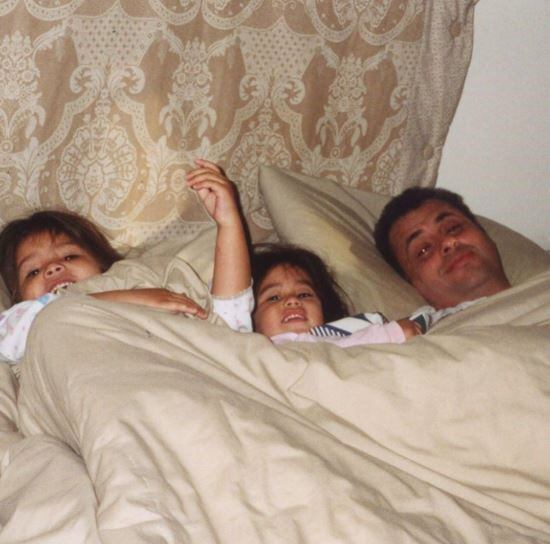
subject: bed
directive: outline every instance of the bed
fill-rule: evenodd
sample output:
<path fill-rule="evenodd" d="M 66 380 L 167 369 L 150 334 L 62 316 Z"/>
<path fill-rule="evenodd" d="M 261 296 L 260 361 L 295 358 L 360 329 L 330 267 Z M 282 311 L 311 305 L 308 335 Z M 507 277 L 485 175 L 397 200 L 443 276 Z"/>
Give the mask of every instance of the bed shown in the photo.
<path fill-rule="evenodd" d="M 82 294 L 63 298 L 43 311 L 34 325 L 18 382 L 8 366 L 2 366 L 2 445 L 4 451 L 0 492 L 1 542 L 463 542 L 547 542 L 550 538 L 550 444 L 548 440 L 550 324 L 550 259 L 542 249 L 502 226 L 482 219 L 501 248 L 513 288 L 443 320 L 428 334 L 401 345 L 382 345 L 343 349 L 325 344 L 274 346 L 262 334 L 233 332 L 219 324 L 126 305 L 100 302 Z M 419 304 L 418 296 L 377 257 L 367 231 L 384 197 L 272 168 L 262 168 L 261 187 L 282 239 L 327 252 L 327 258 L 358 307 L 377 308 L 392 317 Z M 115 266 L 106 274 L 78 285 L 81 291 L 161 284 L 186 291 L 205 304 L 209 297 L 199 275 L 208 276 L 215 231 L 211 230 L 178 248 L 173 240 Z M 270 199 L 269 191 L 278 196 L 293 192 L 291 208 L 286 199 Z M 302 217 L 301 229 L 295 229 L 295 216 Z M 319 232 L 332 234 L 320 241 Z"/>
<path fill-rule="evenodd" d="M 327 344 L 292 344 L 276 347 L 260 334 L 232 332 L 213 316 L 207 322 L 145 308 L 96 300 L 85 293 L 100 289 L 161 286 L 184 291 L 208 308 L 215 230 L 182 182 L 183 173 L 199 155 L 219 161 L 236 181 L 253 239 L 289 242 L 313 249 L 326 259 L 357 311 L 378 311 L 397 319 L 426 303 L 378 256 L 371 237 L 376 218 L 391 195 L 410 185 L 434 185 L 445 136 L 459 98 L 471 51 L 473 1 L 277 2 L 51 1 L 11 0 L 0 5 L 4 85 L 1 93 L 0 214 L 3 222 L 34 207 L 66 206 L 96 221 L 128 255 L 105 274 L 72 287 L 74 292 L 45 308 L 33 326 L 24 360 L 14 367 L 0 364 L 0 543 L 234 543 L 529 544 L 550 542 L 550 255 L 525 237 L 487 218 L 479 218 L 499 247 L 512 288 L 441 321 L 427 334 L 400 345 L 375 345 L 343 349 Z M 228 68 L 237 85 L 218 85 Z M 365 78 L 353 86 L 355 69 Z"/>

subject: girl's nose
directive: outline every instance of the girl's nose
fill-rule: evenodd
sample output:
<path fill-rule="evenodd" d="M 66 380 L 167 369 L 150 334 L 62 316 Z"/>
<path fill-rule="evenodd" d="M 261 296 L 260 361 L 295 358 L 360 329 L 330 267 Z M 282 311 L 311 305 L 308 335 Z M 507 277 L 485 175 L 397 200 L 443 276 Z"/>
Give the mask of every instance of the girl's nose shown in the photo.
<path fill-rule="evenodd" d="M 46 268 L 46 276 L 49 277 L 55 275 L 59 273 L 63 270 L 63 265 L 59 262 L 52 262 L 51 264 L 50 262 Z"/>
<path fill-rule="evenodd" d="M 285 306 L 297 306 L 301 305 L 301 302 L 299 298 L 294 295 L 290 295 L 285 298 Z"/>

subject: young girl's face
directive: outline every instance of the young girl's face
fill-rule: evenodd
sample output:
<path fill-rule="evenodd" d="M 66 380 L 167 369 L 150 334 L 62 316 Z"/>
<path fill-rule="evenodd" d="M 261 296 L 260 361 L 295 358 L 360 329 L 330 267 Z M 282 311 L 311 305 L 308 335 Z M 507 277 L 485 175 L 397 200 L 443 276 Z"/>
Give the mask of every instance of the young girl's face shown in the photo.
<path fill-rule="evenodd" d="M 42 232 L 28 237 L 17 247 L 16 256 L 17 280 L 20 300 L 28 300 L 37 298 L 46 293 L 53 292 L 70 284 L 83 280 L 101 273 L 101 266 L 92 255 L 74 242 L 66 234 L 53 235 L 48 232 Z"/>
<path fill-rule="evenodd" d="M 323 324 L 322 303 L 313 288 L 310 276 L 303 269 L 289 265 L 281 264 L 274 267 L 266 274 L 257 291 L 256 309 L 254 315 L 254 322 L 256 331 L 269 336 L 287 332 L 307 332 L 310 328 Z"/>

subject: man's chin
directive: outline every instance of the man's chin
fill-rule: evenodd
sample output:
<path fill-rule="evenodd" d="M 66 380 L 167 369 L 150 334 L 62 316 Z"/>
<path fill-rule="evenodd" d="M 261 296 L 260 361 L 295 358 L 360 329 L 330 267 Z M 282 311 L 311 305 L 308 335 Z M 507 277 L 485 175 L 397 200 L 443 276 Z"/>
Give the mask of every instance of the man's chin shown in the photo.
<path fill-rule="evenodd" d="M 456 306 L 461 303 L 471 301 L 481 297 L 493 293 L 486 292 L 486 285 L 482 276 L 473 274 L 465 275 L 458 275 L 453 278 L 454 282 L 450 282 L 443 288 L 426 290 L 423 292 L 419 291 L 429 304 L 439 310 Z"/>

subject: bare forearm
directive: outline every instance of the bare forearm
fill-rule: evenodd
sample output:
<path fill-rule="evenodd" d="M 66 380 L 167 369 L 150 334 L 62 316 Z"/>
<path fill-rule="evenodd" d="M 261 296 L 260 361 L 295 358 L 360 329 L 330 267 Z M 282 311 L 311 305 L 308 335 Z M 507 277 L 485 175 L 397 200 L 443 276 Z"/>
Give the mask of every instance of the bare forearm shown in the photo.
<path fill-rule="evenodd" d="M 214 269 L 214 275 L 212 283 L 212 295 L 219 297 L 230 297 L 243 291 L 249 287 L 251 283 L 250 261 L 243 222 L 238 205 L 238 197 L 235 186 L 225 175 L 223 171 L 218 165 L 202 159 L 197 159 L 197 168 L 187 174 L 187 183 L 198 195 L 210 216 L 214 219 L 218 227 L 216 242 Z"/>
<path fill-rule="evenodd" d="M 207 317 L 206 311 L 194 301 L 182 293 L 176 293 L 163 288 L 145 288 L 141 289 L 121 290 L 92 293 L 91 296 L 99 299 L 125 303 L 136 304 L 146 306 L 178 313 L 182 313 L 195 316 L 202 319 Z"/>
<path fill-rule="evenodd" d="M 103 300 L 107 300 L 116 302 L 135 303 L 135 297 L 131 290 L 114 290 L 112 291 L 98 292 L 94 293 L 90 293 L 90 296 Z"/>
<path fill-rule="evenodd" d="M 251 281 L 250 258 L 243 225 L 239 224 L 224 226 L 219 226 L 216 241 L 214 272 L 212 286 L 212 295 L 222 297 L 232 296 L 243 291 L 250 286 Z"/>

